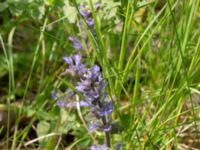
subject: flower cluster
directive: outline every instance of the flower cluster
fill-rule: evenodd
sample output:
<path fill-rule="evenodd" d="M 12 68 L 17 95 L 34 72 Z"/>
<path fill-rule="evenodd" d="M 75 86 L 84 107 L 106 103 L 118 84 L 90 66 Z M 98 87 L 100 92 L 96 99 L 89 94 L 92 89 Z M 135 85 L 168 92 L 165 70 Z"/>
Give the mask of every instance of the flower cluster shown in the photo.
<path fill-rule="evenodd" d="M 81 5 L 80 8 L 80 13 L 81 15 L 84 19 L 88 26 L 88 28 L 89 26 L 92 30 L 94 26 L 94 20 L 92 16 L 92 12 L 87 8 L 85 6 Z M 83 50 L 83 46 L 79 40 L 75 37 L 70 36 L 69 35 L 68 40 L 73 43 L 73 45 L 74 49 L 79 50 Z M 83 25 L 82 21 L 80 21 L 80 27 L 82 31 L 82 35 L 85 41 L 87 41 L 88 38 L 84 28 Z M 95 10 L 98 10 L 100 8 L 100 4 L 99 3 L 95 3 L 94 6 Z M 90 44 L 87 44 L 87 48 L 90 49 Z"/>
<path fill-rule="evenodd" d="M 105 101 L 106 93 L 105 88 L 106 84 L 103 80 L 100 68 L 99 66 L 95 64 L 92 68 L 86 68 L 84 64 L 82 64 L 82 58 L 80 54 L 76 54 L 71 57 L 67 57 L 69 56 L 64 57 L 65 62 L 68 64 L 68 70 L 67 68 L 65 72 L 71 74 L 73 77 L 76 76 L 80 77 L 80 80 L 75 87 L 77 91 L 79 91 L 85 98 L 84 100 L 90 107 L 91 112 L 99 119 L 105 116 L 109 116 L 112 112 L 113 110 L 113 106 L 111 101 Z M 104 125 L 105 130 L 108 130 L 108 127 Z"/>
<path fill-rule="evenodd" d="M 100 66 L 96 65 L 96 64 L 92 67 L 91 68 L 87 68 L 82 62 L 82 57 L 80 54 L 76 54 L 71 57 L 65 56 L 67 57 L 64 57 L 65 62 L 69 65 L 65 72 L 69 74 L 74 77 L 78 77 L 79 79 L 76 86 L 75 85 L 76 90 L 82 94 L 84 98 L 84 99 L 80 101 L 79 105 L 82 106 L 87 106 L 90 108 L 90 112 L 95 115 L 97 121 L 91 121 L 90 124 L 89 128 L 90 132 L 94 131 L 95 129 L 99 129 L 105 132 L 107 136 L 108 139 L 109 137 L 108 135 L 111 129 L 110 121 L 109 116 L 113 111 L 113 106 L 112 101 L 110 101 L 106 100 L 106 93 L 105 88 L 107 83 L 103 80 L 101 71 Z M 67 104 L 67 107 L 72 107 L 76 104 L 72 102 L 71 102 Z M 106 145 L 110 146 L 110 143 Z"/>

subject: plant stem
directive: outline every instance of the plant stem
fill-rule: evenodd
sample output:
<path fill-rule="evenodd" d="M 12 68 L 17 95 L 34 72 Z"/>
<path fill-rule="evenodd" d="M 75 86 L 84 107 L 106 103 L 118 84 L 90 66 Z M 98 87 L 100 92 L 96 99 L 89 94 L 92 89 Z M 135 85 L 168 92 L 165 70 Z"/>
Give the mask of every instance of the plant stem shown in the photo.
<path fill-rule="evenodd" d="M 107 147 L 111 147 L 110 133 L 110 131 L 105 131 L 106 141 L 106 143 Z M 107 126 L 108 124 L 106 118 L 106 116 L 103 116 L 101 119 L 104 126 Z M 98 104 L 101 109 L 103 107 L 100 101 L 98 99 Z"/>
<path fill-rule="evenodd" d="M 110 131 L 105 131 L 106 141 L 106 143 L 107 147 L 111 147 L 110 135 Z M 102 119 L 103 124 L 106 125 L 107 125 L 106 118 L 107 117 L 103 116 Z"/>

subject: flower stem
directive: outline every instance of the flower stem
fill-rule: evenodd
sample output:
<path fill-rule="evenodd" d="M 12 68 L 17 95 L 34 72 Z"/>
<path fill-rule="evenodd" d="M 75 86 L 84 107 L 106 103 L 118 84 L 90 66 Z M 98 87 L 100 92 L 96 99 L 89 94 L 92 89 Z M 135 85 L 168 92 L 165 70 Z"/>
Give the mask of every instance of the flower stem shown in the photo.
<path fill-rule="evenodd" d="M 111 147 L 110 135 L 110 131 L 105 131 L 106 141 L 106 143 L 107 147 Z M 103 115 L 102 120 L 103 124 L 106 125 L 107 125 L 106 121 L 106 117 L 104 116 Z"/>
<path fill-rule="evenodd" d="M 110 133 L 110 131 L 105 131 L 106 141 L 106 143 L 107 147 L 111 147 Z M 106 116 L 103 116 L 101 119 L 104 126 L 107 126 L 108 124 L 106 118 Z M 98 104 L 101 109 L 103 107 L 100 101 L 98 101 Z"/>

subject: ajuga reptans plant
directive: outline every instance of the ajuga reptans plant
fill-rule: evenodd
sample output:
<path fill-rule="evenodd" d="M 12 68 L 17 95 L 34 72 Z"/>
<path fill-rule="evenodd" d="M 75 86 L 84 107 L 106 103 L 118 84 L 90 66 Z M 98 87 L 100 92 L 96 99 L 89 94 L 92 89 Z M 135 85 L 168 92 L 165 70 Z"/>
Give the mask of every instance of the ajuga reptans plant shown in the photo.
<path fill-rule="evenodd" d="M 72 57 L 66 56 L 62 59 L 66 62 L 68 66 L 66 70 L 65 69 L 65 74 L 69 74 L 73 78 L 75 89 L 75 90 L 69 93 L 73 95 L 77 92 L 83 96 L 79 96 L 82 98 L 78 103 L 76 102 L 69 102 L 64 104 L 61 102 L 59 100 L 57 104 L 61 106 L 72 107 L 76 106 L 77 104 L 80 106 L 85 106 L 89 107 L 90 112 L 88 113 L 92 113 L 95 117 L 95 119 L 90 121 L 88 129 L 89 129 L 89 132 L 93 132 L 96 128 L 100 131 L 105 132 L 105 144 L 101 145 L 92 145 L 90 149 L 93 150 L 106 150 L 111 147 L 111 143 L 110 132 L 112 127 L 111 124 L 111 120 L 110 116 L 113 111 L 113 105 L 112 101 L 107 99 L 106 87 L 106 83 L 103 79 L 101 69 L 99 65 L 95 64 L 91 67 L 86 67 L 86 66 L 82 61 L 82 55 L 80 54 L 74 54 Z M 80 13 L 83 18 L 90 29 L 94 28 L 94 19 L 93 19 L 91 11 L 84 6 L 80 6 Z M 72 42 L 75 50 L 81 50 L 81 53 L 83 53 L 83 47 L 79 40 L 74 37 L 70 36 L 69 35 L 68 40 Z M 84 37 L 85 41 L 87 41 L 87 36 L 82 25 L 82 22 L 80 22 L 80 26 L 83 30 L 85 36 Z M 97 10 L 100 6 L 97 2 L 95 5 L 95 10 Z M 119 146 L 115 146 L 117 150 L 120 149 Z"/>
<path fill-rule="evenodd" d="M 71 57 L 67 57 L 69 56 L 64 57 L 64 61 L 68 64 L 67 70 L 66 68 L 65 73 L 70 74 L 72 78 L 78 79 L 77 80 L 74 86 L 75 86 L 76 91 L 77 91 L 82 94 L 83 99 L 79 101 L 79 105 L 81 106 L 85 106 L 89 107 L 90 111 L 96 118 L 96 119 L 90 122 L 89 128 L 89 132 L 93 132 L 95 129 L 99 129 L 101 131 L 105 132 L 106 146 L 104 144 L 104 149 L 111 146 L 110 135 L 110 134 L 111 127 L 110 120 L 111 122 L 110 115 L 113 111 L 113 106 L 112 101 L 106 99 L 106 95 L 107 95 L 105 88 L 107 83 L 103 80 L 101 70 L 99 65 L 95 64 L 91 67 L 89 68 L 85 66 L 86 65 L 82 63 L 82 58 L 81 54 L 75 54 Z M 69 102 L 64 106 L 71 107 L 75 107 L 73 106 L 77 104 L 73 102 Z M 94 147 L 98 147 L 93 145 L 90 149 L 94 149 Z M 62 104 L 59 100 L 58 105 L 62 105 Z"/>

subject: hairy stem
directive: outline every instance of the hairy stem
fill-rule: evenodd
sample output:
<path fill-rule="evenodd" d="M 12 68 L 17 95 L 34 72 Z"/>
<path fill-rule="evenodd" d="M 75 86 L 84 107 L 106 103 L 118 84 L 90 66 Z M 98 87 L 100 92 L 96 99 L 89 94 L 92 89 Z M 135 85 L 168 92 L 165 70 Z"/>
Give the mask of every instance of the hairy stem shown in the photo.
<path fill-rule="evenodd" d="M 110 131 L 105 131 L 106 141 L 106 145 L 109 147 L 111 147 L 110 135 Z M 103 124 L 106 125 L 107 125 L 106 117 L 104 116 L 103 115 L 102 120 Z"/>

